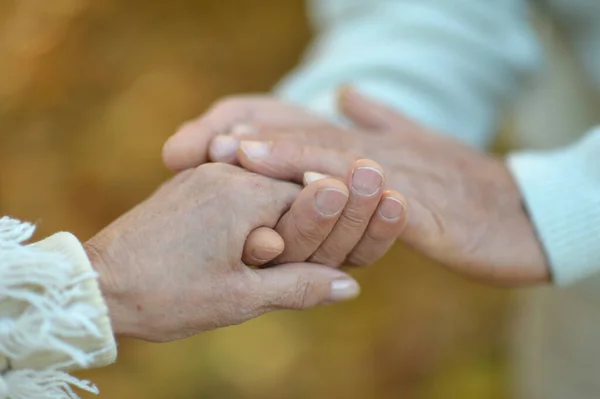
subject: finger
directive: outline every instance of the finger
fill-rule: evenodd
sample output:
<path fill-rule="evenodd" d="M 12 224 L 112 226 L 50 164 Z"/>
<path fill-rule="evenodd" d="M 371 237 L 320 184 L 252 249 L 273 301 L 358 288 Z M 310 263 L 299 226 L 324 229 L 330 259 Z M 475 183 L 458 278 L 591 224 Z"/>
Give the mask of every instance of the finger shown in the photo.
<path fill-rule="evenodd" d="M 162 153 L 163 161 L 168 168 L 173 171 L 179 171 L 190 168 L 196 167 L 208 162 L 208 147 L 211 140 L 221 130 L 217 127 L 211 126 L 207 116 L 203 116 L 198 119 L 186 122 L 178 129 L 176 133 L 167 140 L 163 147 Z"/>
<path fill-rule="evenodd" d="M 308 261 L 334 267 L 341 265 L 361 239 L 366 230 L 372 217 L 378 206 L 383 194 L 385 183 L 383 169 L 376 162 L 369 160 L 360 160 L 355 162 L 349 179 L 350 195 L 348 202 L 341 215 L 335 227 L 326 239 Z"/>
<path fill-rule="evenodd" d="M 238 163 L 237 152 L 240 142 L 244 140 L 259 141 L 288 141 L 305 144 L 310 146 L 323 147 L 327 148 L 332 140 L 327 133 L 332 127 L 326 124 L 319 128 L 319 134 L 314 134 L 315 130 L 310 130 L 311 134 L 307 131 L 306 127 L 302 128 L 277 127 L 255 124 L 251 125 L 246 124 L 234 126 L 230 135 L 217 135 L 211 142 L 209 150 L 210 161 L 234 164 Z M 317 128 L 316 124 L 313 129 Z"/>
<path fill-rule="evenodd" d="M 211 161 L 232 164 L 238 164 L 237 152 L 239 147 L 239 141 L 237 138 L 230 135 L 218 135 L 212 139 L 209 149 L 209 157 Z"/>
<path fill-rule="evenodd" d="M 250 172 L 242 168 L 221 163 L 210 163 L 197 167 L 195 175 L 196 181 L 194 185 L 201 188 L 209 184 L 217 190 L 213 199 L 217 201 L 225 201 L 233 205 L 222 213 L 221 217 L 235 218 L 240 225 L 236 232 L 244 235 L 241 242 L 242 244 L 253 230 L 259 227 L 265 227 L 274 228 L 283 214 L 288 211 L 302 190 L 301 185 L 277 180 Z M 242 246 L 239 247 L 241 255 Z M 216 213 L 215 218 L 220 217 Z"/>
<path fill-rule="evenodd" d="M 310 171 L 336 176 L 344 176 L 354 158 L 351 154 L 315 147 L 311 147 L 298 143 L 287 141 L 270 141 L 266 142 L 254 141 L 241 141 L 238 153 L 238 158 L 241 165 L 248 170 L 270 177 L 298 182 L 302 182 L 304 173 Z"/>
<path fill-rule="evenodd" d="M 400 235 L 406 224 L 407 218 L 407 210 L 406 201 L 396 190 L 389 190 L 384 193 L 383 197 L 362 238 L 350 254 L 345 263 L 350 265 L 359 266 L 372 264 L 377 260 L 385 255 L 395 242 Z"/>
<path fill-rule="evenodd" d="M 165 144 L 163 148 L 163 160 L 169 169 L 176 171 L 198 166 L 208 161 L 210 155 L 218 156 L 218 148 L 214 154 L 209 154 L 209 145 L 215 136 L 229 133 L 235 125 L 243 124 L 260 123 L 283 126 L 306 126 L 323 122 L 322 118 L 305 110 L 301 107 L 270 97 L 253 95 L 255 96 L 238 96 L 219 101 L 200 117 L 185 123 L 178 130 Z M 221 150 L 226 151 L 227 147 Z"/>
<path fill-rule="evenodd" d="M 176 171 L 198 166 L 209 161 L 209 154 L 208 149 L 211 141 L 216 135 L 228 133 L 233 125 L 251 120 L 262 108 L 273 108 L 272 102 L 264 102 L 268 99 L 263 96 L 239 96 L 228 98 L 218 101 L 199 117 L 183 124 L 173 136 L 168 139 L 163 148 L 163 160 L 168 168 Z"/>
<path fill-rule="evenodd" d="M 261 266 L 271 261 L 283 252 L 285 246 L 284 241 L 280 235 L 272 229 L 265 227 L 261 227 L 252 231 L 246 240 L 242 256 L 242 260 L 246 265 L 253 266 Z"/>
<path fill-rule="evenodd" d="M 276 232 L 282 237 L 286 245 L 283 253 L 275 259 L 274 263 L 282 263 L 304 261 L 310 257 L 323 242 L 333 229 L 348 200 L 349 195 L 347 187 L 338 180 L 325 178 L 308 185 L 298 196 L 291 208 L 281 219 L 275 228 Z"/>
<path fill-rule="evenodd" d="M 274 228 L 280 221 L 283 215 L 290 210 L 299 197 L 304 198 L 306 194 L 302 194 L 302 187 L 293 183 L 273 180 L 263 176 L 258 175 L 253 179 L 248 179 L 249 183 L 239 184 L 239 201 L 240 211 L 253 214 L 250 218 L 255 223 L 253 228 L 263 227 Z M 242 193 L 245 189 L 248 195 Z"/>
<path fill-rule="evenodd" d="M 259 124 L 236 126 L 232 132 L 231 136 L 240 140 L 270 141 L 283 140 L 307 143 L 310 145 L 327 147 L 327 145 L 338 143 L 336 135 L 342 128 L 328 124 L 315 124 L 311 126 L 278 126 Z"/>
<path fill-rule="evenodd" d="M 340 90 L 338 102 L 338 106 L 342 113 L 353 122 L 359 126 L 367 129 L 379 131 L 386 131 L 392 129 L 396 129 L 400 131 L 411 131 L 414 127 L 414 123 L 401 115 L 395 110 L 360 93 L 352 87 L 345 86 Z"/>
<path fill-rule="evenodd" d="M 303 176 L 303 184 L 305 187 L 314 182 L 327 178 L 333 178 L 337 179 L 338 178 L 333 177 L 327 175 L 315 172 L 312 172 L 308 171 L 310 172 L 305 172 Z M 338 179 L 339 180 L 341 181 L 341 179 Z"/>
<path fill-rule="evenodd" d="M 261 313 L 276 310 L 288 309 L 301 310 L 315 306 L 328 304 L 355 299 L 360 293 L 360 285 L 352 278 L 343 272 L 325 266 L 305 263 L 292 263 L 266 269 L 256 270 L 260 282 L 257 288 L 259 292 Z"/>

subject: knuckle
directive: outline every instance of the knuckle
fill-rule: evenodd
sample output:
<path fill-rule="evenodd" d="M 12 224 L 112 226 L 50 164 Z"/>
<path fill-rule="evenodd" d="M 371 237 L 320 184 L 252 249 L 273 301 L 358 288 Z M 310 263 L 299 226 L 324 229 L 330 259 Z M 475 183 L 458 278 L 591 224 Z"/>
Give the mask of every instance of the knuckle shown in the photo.
<path fill-rule="evenodd" d="M 378 257 L 371 254 L 369 254 L 362 251 L 358 251 L 352 254 L 346 259 L 346 264 L 350 266 L 354 266 L 358 267 L 372 264 Z"/>
<path fill-rule="evenodd" d="M 357 229 L 363 226 L 369 218 L 365 215 L 365 211 L 359 208 L 353 207 L 348 207 L 344 212 L 341 217 L 341 223 L 347 228 L 353 230 Z"/>
<path fill-rule="evenodd" d="M 240 178 L 240 173 L 241 169 L 231 165 L 220 163 L 210 163 L 199 166 L 195 169 L 191 178 L 187 179 L 187 183 L 192 186 L 192 189 L 199 193 L 206 194 L 211 191 L 217 196 L 221 196 L 224 201 L 234 199 L 240 196 L 240 188 L 239 184 L 244 180 Z M 241 190 L 244 190 L 243 185 Z"/>
<path fill-rule="evenodd" d="M 253 280 L 247 275 L 241 273 L 236 275 L 236 280 L 228 282 L 226 298 L 222 298 L 222 304 L 229 310 L 230 318 L 227 324 L 234 325 L 239 324 L 258 316 L 266 311 L 261 309 L 260 302 L 261 296 L 256 285 Z"/>
<path fill-rule="evenodd" d="M 346 253 L 340 249 L 332 249 L 331 247 L 327 246 L 322 248 L 319 248 L 318 252 L 313 255 L 310 259 L 311 262 L 327 266 L 334 267 L 339 267 L 343 262 L 346 256 Z"/>
<path fill-rule="evenodd" d="M 187 169 L 178 173 L 173 177 L 160 185 L 158 191 L 160 192 L 171 189 L 181 184 L 183 184 L 194 175 L 194 169 Z"/>
<path fill-rule="evenodd" d="M 309 147 L 306 145 L 300 145 L 298 149 L 298 146 L 296 149 L 298 160 L 300 162 L 304 160 L 309 159 L 310 153 L 310 147 Z"/>
<path fill-rule="evenodd" d="M 220 168 L 217 163 L 207 163 L 201 165 L 196 168 L 196 175 L 207 176 L 211 176 L 217 173 L 217 172 Z"/>
<path fill-rule="evenodd" d="M 301 221 L 296 217 L 292 219 L 291 226 L 293 230 L 293 234 L 297 241 L 312 244 L 320 244 L 323 240 L 325 235 L 324 231 L 325 227 L 320 225 L 316 223 Z"/>
<path fill-rule="evenodd" d="M 209 177 L 213 178 L 217 177 L 222 178 L 233 177 L 235 174 L 235 172 L 240 169 L 234 166 L 224 163 L 215 163 L 209 163 L 198 166 L 196 169 L 199 172 L 198 175 L 204 177 L 204 178 Z"/>
<path fill-rule="evenodd" d="M 300 279 L 296 283 L 296 285 L 291 294 L 287 304 L 287 307 L 292 310 L 301 310 L 306 309 L 308 299 L 310 294 L 311 288 L 311 284 L 307 281 Z"/>
<path fill-rule="evenodd" d="M 207 183 L 211 181 L 217 177 L 219 173 L 218 172 L 218 167 L 213 163 L 204 164 L 199 166 L 195 169 L 193 174 L 191 178 L 195 182 L 199 181 L 203 183 Z"/>
<path fill-rule="evenodd" d="M 256 294 L 260 299 L 256 308 L 258 314 L 262 314 L 279 310 L 302 310 L 307 308 L 311 305 L 310 301 L 310 297 L 312 290 L 312 284 L 309 282 L 299 277 L 290 287 L 290 288 L 275 295 L 264 295 L 264 293 Z"/>
<path fill-rule="evenodd" d="M 246 122 L 253 120 L 257 109 L 264 106 L 267 102 L 264 97 L 253 95 L 229 95 L 217 101 L 212 108 L 215 115 L 219 117 L 226 117 L 231 120 L 229 125 Z"/>
<path fill-rule="evenodd" d="M 273 150 L 274 153 L 280 154 L 287 164 L 291 166 L 301 164 L 303 159 L 306 157 L 308 149 L 305 145 L 290 141 L 279 141 L 274 143 Z"/>
<path fill-rule="evenodd" d="M 227 111 L 232 109 L 243 104 L 242 98 L 238 96 L 234 95 L 227 95 L 216 101 L 212 107 L 214 111 L 220 112 Z"/>
<path fill-rule="evenodd" d="M 394 239 L 393 234 L 391 227 L 387 227 L 381 226 L 377 224 L 373 224 L 366 232 L 365 235 L 367 239 L 375 243 L 379 243 L 387 241 L 390 241 Z"/>

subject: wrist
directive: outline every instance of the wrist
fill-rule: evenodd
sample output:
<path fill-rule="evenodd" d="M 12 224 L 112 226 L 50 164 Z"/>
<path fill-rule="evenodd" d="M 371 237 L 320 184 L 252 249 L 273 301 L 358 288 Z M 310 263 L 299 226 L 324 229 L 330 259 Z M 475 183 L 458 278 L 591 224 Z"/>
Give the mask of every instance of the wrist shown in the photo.
<path fill-rule="evenodd" d="M 101 238 L 97 236 L 83 244 L 84 249 L 88 257 L 93 268 L 99 276 L 98 281 L 99 287 L 108 309 L 109 316 L 115 335 L 126 336 L 130 336 L 135 335 L 134 320 L 131 316 L 128 308 L 126 299 L 127 291 L 127 284 L 123 277 L 123 273 L 116 273 L 117 267 L 113 258 L 108 256 L 107 243 Z"/>
<path fill-rule="evenodd" d="M 515 177 L 511 171 L 507 159 L 500 157 L 495 157 L 495 160 L 499 167 L 498 179 L 502 182 L 500 191 L 507 194 L 507 201 L 514 203 L 514 208 L 513 216 L 507 219 L 516 221 L 510 224 L 515 226 L 514 237 L 520 237 L 519 241 L 523 247 L 521 251 L 522 255 L 522 262 L 530 277 L 531 283 L 547 283 L 551 281 L 551 272 L 548 258 L 540 239 L 539 234 L 535 227 L 525 200 L 518 183 Z"/>

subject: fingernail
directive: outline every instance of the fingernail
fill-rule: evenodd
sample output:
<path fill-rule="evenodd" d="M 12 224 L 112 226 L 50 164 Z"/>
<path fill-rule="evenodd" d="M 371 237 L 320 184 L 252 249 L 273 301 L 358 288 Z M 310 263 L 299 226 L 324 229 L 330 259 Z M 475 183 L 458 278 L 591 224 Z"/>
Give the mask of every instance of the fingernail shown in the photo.
<path fill-rule="evenodd" d="M 260 249 L 254 249 L 251 254 L 254 259 L 260 262 L 266 262 L 271 260 L 278 256 L 282 252 L 279 250 L 266 248 L 262 248 Z"/>
<path fill-rule="evenodd" d="M 240 146 L 241 150 L 250 158 L 259 159 L 264 157 L 269 154 L 271 145 L 269 142 L 251 141 L 241 141 Z"/>
<path fill-rule="evenodd" d="M 323 179 L 327 177 L 326 175 L 315 172 L 305 172 L 303 178 L 304 181 L 304 185 L 308 185 L 316 181 Z"/>
<path fill-rule="evenodd" d="M 382 202 L 379 208 L 379 212 L 382 218 L 388 221 L 392 222 L 396 221 L 401 218 L 405 210 L 404 205 L 399 199 L 392 197 L 386 197 Z"/>
<path fill-rule="evenodd" d="M 215 137 L 211 143 L 210 152 L 212 158 L 217 159 L 228 158 L 234 156 L 237 150 L 239 144 L 237 140 L 229 136 L 225 135 L 221 135 Z"/>
<path fill-rule="evenodd" d="M 259 132 L 258 128 L 248 124 L 239 124 L 234 126 L 231 130 L 231 134 L 238 136 L 241 136 L 255 134 L 259 133 Z"/>
<path fill-rule="evenodd" d="M 360 293 L 360 287 L 357 282 L 351 279 L 340 279 L 338 280 L 334 280 L 331 284 L 331 295 L 330 300 L 333 302 L 338 302 L 351 300 L 357 297 Z"/>
<path fill-rule="evenodd" d="M 356 192 L 365 196 L 371 196 L 377 193 L 381 187 L 383 182 L 383 177 L 382 173 L 378 170 L 374 168 L 370 167 L 359 167 L 353 172 L 352 181 L 352 187 Z"/>
<path fill-rule="evenodd" d="M 346 204 L 348 199 L 348 195 L 344 192 L 337 189 L 331 188 L 324 188 L 317 191 L 315 198 L 315 203 L 316 207 L 320 214 L 327 217 L 336 215 L 340 213 L 343 209 Z"/>

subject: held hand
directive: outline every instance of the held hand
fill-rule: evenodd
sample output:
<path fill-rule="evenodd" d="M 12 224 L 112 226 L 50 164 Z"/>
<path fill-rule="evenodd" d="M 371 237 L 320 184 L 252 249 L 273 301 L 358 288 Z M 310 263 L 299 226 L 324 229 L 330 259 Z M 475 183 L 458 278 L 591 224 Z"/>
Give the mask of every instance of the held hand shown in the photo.
<path fill-rule="evenodd" d="M 298 309 L 355 298 L 359 290 L 357 283 L 341 271 L 313 264 L 288 264 L 261 270 L 250 269 L 241 262 L 244 243 L 250 234 L 260 228 L 275 228 L 286 209 L 293 216 L 296 208 L 306 211 L 315 203 L 316 196 L 324 190 L 336 190 L 327 181 L 312 185 L 301 191 L 297 185 L 277 181 L 247 172 L 239 168 L 223 164 L 211 164 L 182 172 L 164 185 L 152 196 L 109 226 L 85 244 L 94 266 L 100 274 L 100 282 L 116 333 L 154 341 L 170 341 L 208 330 L 240 323 L 264 313 L 280 309 Z M 336 202 L 335 196 L 324 201 Z"/>
<path fill-rule="evenodd" d="M 386 189 L 385 176 L 382 168 L 377 163 L 366 160 L 359 160 L 348 164 L 341 165 L 349 191 L 349 197 L 339 219 L 327 232 L 325 236 L 300 234 L 303 240 L 294 240 L 289 236 L 303 223 L 299 218 L 293 226 L 278 225 L 277 230 L 285 242 L 285 250 L 273 263 L 301 261 L 307 260 L 331 266 L 350 265 L 364 265 L 372 263 L 382 256 L 394 242 L 407 221 L 406 201 L 397 191 Z M 211 160 L 238 164 L 236 152 L 239 145 L 239 138 L 257 132 L 255 126 L 261 125 L 304 128 L 329 127 L 327 121 L 299 107 L 266 97 L 248 96 L 230 98 L 218 102 L 199 118 L 183 125 L 179 130 L 164 146 L 163 157 L 167 166 L 174 170 L 179 170 L 200 165 Z M 256 251 L 257 243 L 253 235 L 247 244 L 248 251 Z M 322 177 L 317 174 L 308 174 L 307 181 L 313 181 Z M 277 237 L 272 237 L 272 242 L 277 243 Z M 295 180 L 301 183 L 302 175 Z"/>
<path fill-rule="evenodd" d="M 222 99 L 214 104 L 209 110 L 199 117 L 182 125 L 175 134 L 165 144 L 163 150 L 163 159 L 167 167 L 173 171 L 180 171 L 198 166 L 218 158 L 220 162 L 235 163 L 236 140 L 228 140 L 225 135 L 221 147 L 213 147 L 209 155 L 209 145 L 214 137 L 229 134 L 234 128 L 240 133 L 247 131 L 243 126 L 258 123 L 281 127 L 292 126 L 312 126 L 328 124 L 326 120 L 314 114 L 295 105 L 289 104 L 265 95 L 250 95 L 246 96 L 234 96 Z"/>
<path fill-rule="evenodd" d="M 480 153 L 454 140 L 428 131 L 392 111 L 349 90 L 342 93 L 340 107 L 347 117 L 356 123 L 356 128 L 346 129 L 333 126 L 310 126 L 288 129 L 257 123 L 241 130 L 250 134 L 232 134 L 239 143 L 236 160 L 247 169 L 272 177 L 300 181 L 307 171 L 342 177 L 355 159 L 368 158 L 377 161 L 386 173 L 388 186 L 397 190 L 405 196 L 410 206 L 408 222 L 400 237 L 405 242 L 462 274 L 491 283 L 513 285 L 541 283 L 549 280 L 549 269 L 543 251 L 523 205 L 519 191 L 502 159 Z"/>

